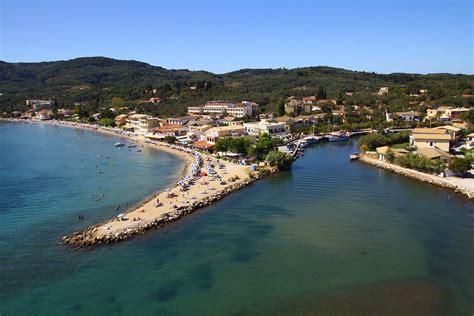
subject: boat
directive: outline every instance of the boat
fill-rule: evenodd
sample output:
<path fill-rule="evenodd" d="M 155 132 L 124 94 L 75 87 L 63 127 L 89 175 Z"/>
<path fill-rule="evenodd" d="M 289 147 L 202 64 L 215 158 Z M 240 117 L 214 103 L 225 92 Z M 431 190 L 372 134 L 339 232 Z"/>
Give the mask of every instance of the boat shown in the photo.
<path fill-rule="evenodd" d="M 135 144 L 130 144 L 129 143 L 128 148 L 133 148 L 138 146 Z"/>
<path fill-rule="evenodd" d="M 115 142 L 115 147 L 123 147 L 124 145 L 124 143 L 117 142 L 116 144 Z"/>
<path fill-rule="evenodd" d="M 353 161 L 358 159 L 359 158 L 359 154 L 355 153 L 354 154 L 350 154 L 350 160 Z"/>
<path fill-rule="evenodd" d="M 298 147 L 303 148 L 308 146 L 308 142 L 304 140 L 300 140 L 298 143 Z"/>
<path fill-rule="evenodd" d="M 327 136 L 329 141 L 330 142 L 334 142 L 347 141 L 349 139 L 349 135 L 345 133 L 332 133 Z"/>
<path fill-rule="evenodd" d="M 302 139 L 304 140 L 309 144 L 314 144 L 318 142 L 322 137 L 312 135 L 308 136 Z"/>

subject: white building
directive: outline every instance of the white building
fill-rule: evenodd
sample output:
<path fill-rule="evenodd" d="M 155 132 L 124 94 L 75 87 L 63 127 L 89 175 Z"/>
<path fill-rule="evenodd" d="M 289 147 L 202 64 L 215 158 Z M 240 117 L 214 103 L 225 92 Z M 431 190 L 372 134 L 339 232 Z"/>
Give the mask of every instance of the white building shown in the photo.
<path fill-rule="evenodd" d="M 121 128 L 132 131 L 141 136 L 144 136 L 152 131 L 153 128 L 159 126 L 159 118 L 153 117 L 149 115 L 141 114 L 135 114 L 130 116 L 127 120 L 127 124 Z"/>
<path fill-rule="evenodd" d="M 215 101 L 211 101 L 202 106 L 192 106 L 188 107 L 188 114 L 204 114 L 202 113 L 210 114 L 225 115 L 229 115 L 237 117 L 250 116 L 253 114 L 254 110 L 258 105 L 255 103 L 247 101 L 243 101 L 239 104 L 228 102 Z"/>
<path fill-rule="evenodd" d="M 258 121 L 260 122 L 256 122 L 244 123 L 243 125 L 246 132 L 250 135 L 258 135 L 262 133 L 267 133 L 273 136 L 278 135 L 285 134 L 287 133 L 287 129 L 285 124 L 284 123 L 280 123 L 264 121 Z"/>

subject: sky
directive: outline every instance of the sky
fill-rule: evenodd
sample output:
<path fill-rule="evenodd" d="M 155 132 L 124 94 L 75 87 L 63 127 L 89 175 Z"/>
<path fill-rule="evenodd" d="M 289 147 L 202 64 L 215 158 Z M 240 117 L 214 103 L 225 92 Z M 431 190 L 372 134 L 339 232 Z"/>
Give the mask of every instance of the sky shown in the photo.
<path fill-rule="evenodd" d="M 171 69 L 207 70 L 218 74 L 245 68 L 291 68 L 321 65 L 381 73 L 401 72 L 418 73 L 436 73 L 441 72 L 474 74 L 474 0 L 334 0 L 316 1 L 212 0 L 193 1 L 189 0 L 162 1 L 140 0 L 0 0 L 0 60 L 11 62 L 29 62 L 61 60 L 91 56 L 104 56 L 118 59 L 137 60 Z"/>

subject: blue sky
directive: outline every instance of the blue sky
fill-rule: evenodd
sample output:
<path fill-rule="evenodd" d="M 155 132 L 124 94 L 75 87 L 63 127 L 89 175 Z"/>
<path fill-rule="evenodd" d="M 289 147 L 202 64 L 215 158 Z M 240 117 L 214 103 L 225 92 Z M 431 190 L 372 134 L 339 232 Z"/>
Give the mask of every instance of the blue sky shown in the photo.
<path fill-rule="evenodd" d="M 473 22 L 474 0 L 399 0 L 267 1 L 259 0 L 227 1 L 205 0 L 201 1 L 101 0 L 0 0 L 0 60 L 16 62 L 60 60 L 86 56 L 105 56 L 120 59 L 133 59 L 168 68 L 199 69 L 222 73 L 243 68 L 290 68 L 323 65 L 382 73 L 401 72 L 432 73 L 437 72 L 474 73 L 474 26 Z"/>

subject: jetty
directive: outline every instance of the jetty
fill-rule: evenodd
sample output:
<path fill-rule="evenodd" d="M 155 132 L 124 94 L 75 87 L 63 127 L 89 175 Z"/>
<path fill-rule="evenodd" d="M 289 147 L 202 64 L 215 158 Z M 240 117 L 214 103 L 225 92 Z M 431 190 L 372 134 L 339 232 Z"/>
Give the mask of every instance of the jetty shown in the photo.
<path fill-rule="evenodd" d="M 152 196 L 148 200 L 134 208 L 118 215 L 110 220 L 63 237 L 62 241 L 66 244 L 78 247 L 106 244 L 129 239 L 137 235 L 142 234 L 151 229 L 163 226 L 179 219 L 201 208 L 205 207 L 235 191 L 239 190 L 264 175 L 259 172 L 251 170 L 250 166 L 241 165 L 217 159 L 211 156 L 195 153 L 190 157 L 195 160 L 188 169 L 184 178 L 177 182 L 174 186 Z"/>

